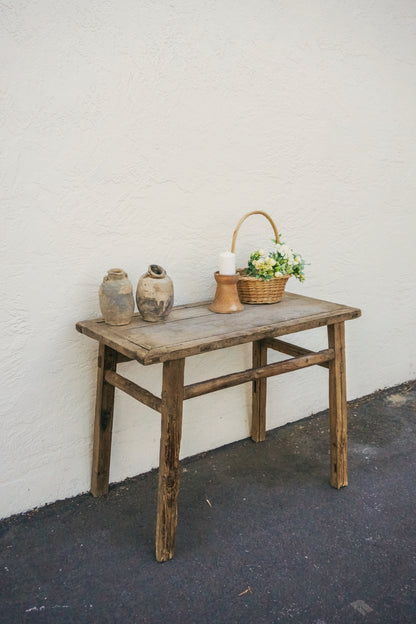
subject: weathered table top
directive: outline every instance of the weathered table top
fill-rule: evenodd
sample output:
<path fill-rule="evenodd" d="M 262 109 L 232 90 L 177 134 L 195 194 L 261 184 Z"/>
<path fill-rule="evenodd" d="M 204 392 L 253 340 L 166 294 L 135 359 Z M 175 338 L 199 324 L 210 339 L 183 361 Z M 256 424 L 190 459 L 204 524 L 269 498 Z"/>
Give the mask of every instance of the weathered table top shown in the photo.
<path fill-rule="evenodd" d="M 139 314 L 135 314 L 130 324 L 122 326 L 111 326 L 106 324 L 102 318 L 80 322 L 76 326 L 78 331 L 109 346 L 129 358 L 134 359 L 145 365 L 166 361 L 252 341 L 267 337 L 275 337 L 348 320 L 359 317 L 361 313 L 360 309 L 286 292 L 279 303 L 262 305 L 246 305 L 243 312 L 231 314 L 215 314 L 208 309 L 209 303 L 198 303 L 174 307 L 166 321 L 158 323 L 145 322 Z"/>

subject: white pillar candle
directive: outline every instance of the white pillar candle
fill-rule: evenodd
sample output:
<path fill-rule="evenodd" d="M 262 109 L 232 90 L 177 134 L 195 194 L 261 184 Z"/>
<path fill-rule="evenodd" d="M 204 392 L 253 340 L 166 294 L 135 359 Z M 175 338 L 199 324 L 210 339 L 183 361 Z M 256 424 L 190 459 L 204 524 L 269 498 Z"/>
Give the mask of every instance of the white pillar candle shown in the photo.
<path fill-rule="evenodd" d="M 220 254 L 219 259 L 219 273 L 222 275 L 233 275 L 236 273 L 236 269 L 235 254 L 231 252 L 227 251 Z"/>

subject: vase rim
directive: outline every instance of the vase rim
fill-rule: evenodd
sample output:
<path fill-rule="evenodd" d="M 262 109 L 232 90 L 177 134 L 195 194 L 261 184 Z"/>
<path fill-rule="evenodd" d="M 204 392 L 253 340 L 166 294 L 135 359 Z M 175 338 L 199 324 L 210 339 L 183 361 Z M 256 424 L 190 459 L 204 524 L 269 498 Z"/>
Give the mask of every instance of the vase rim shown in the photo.
<path fill-rule="evenodd" d="M 126 278 L 128 277 L 126 272 L 122 269 L 118 268 L 113 268 L 108 270 L 108 278 L 117 279 L 121 279 Z"/>
<path fill-rule="evenodd" d="M 166 277 L 166 272 L 164 268 L 159 265 L 155 264 L 151 264 L 148 268 L 148 275 L 153 278 L 157 279 L 161 279 L 165 277 Z"/>

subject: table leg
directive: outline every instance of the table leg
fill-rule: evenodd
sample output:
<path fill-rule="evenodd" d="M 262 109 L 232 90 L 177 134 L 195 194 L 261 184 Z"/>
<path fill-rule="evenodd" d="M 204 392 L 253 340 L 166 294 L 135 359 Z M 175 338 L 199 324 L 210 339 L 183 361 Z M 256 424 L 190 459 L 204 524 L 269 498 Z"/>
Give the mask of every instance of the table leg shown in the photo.
<path fill-rule="evenodd" d="M 106 370 L 116 370 L 117 358 L 117 352 L 101 343 L 99 348 L 97 382 L 96 403 L 93 448 L 93 457 L 91 483 L 91 491 L 94 496 L 100 496 L 108 493 L 110 464 L 114 399 L 114 387 L 105 381 L 105 374 Z"/>
<path fill-rule="evenodd" d="M 182 427 L 183 394 L 184 390 L 184 369 L 185 359 L 166 361 L 163 366 L 162 400 L 161 413 L 161 430 L 159 476 L 156 534 L 156 559 L 161 562 L 172 559 L 175 547 L 177 520 L 177 501 L 179 490 L 179 458 Z"/>
<path fill-rule="evenodd" d="M 252 381 L 252 415 L 251 436 L 254 442 L 264 441 L 266 436 L 266 404 L 267 382 L 266 378 Z M 253 369 L 267 365 L 267 348 L 263 340 L 252 342 L 252 361 Z"/>
<path fill-rule="evenodd" d="M 348 485 L 347 466 L 347 411 L 346 388 L 345 347 L 345 336 L 344 323 L 343 322 L 328 326 L 328 341 L 329 347 L 334 349 L 334 359 L 329 362 L 329 406 L 330 428 L 330 455 L 331 477 L 331 485 L 338 489 L 344 486 Z"/>

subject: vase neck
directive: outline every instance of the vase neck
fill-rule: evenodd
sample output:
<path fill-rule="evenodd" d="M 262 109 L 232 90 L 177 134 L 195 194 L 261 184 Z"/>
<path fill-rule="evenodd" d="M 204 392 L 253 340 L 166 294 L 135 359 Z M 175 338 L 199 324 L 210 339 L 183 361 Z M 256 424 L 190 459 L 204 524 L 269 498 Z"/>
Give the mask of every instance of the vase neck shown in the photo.
<path fill-rule="evenodd" d="M 166 277 L 166 271 L 161 266 L 154 264 L 148 266 L 148 275 L 153 278 L 156 279 L 161 279 L 165 277 Z"/>
<path fill-rule="evenodd" d="M 110 269 L 108 272 L 107 279 L 114 280 L 120 280 L 126 278 L 127 278 L 127 274 L 122 269 L 116 268 L 114 269 Z"/>

